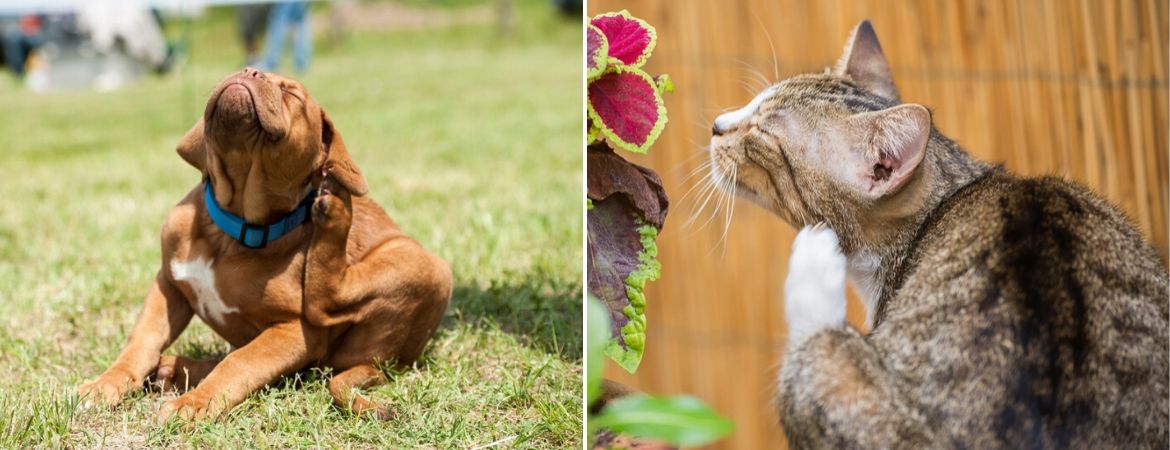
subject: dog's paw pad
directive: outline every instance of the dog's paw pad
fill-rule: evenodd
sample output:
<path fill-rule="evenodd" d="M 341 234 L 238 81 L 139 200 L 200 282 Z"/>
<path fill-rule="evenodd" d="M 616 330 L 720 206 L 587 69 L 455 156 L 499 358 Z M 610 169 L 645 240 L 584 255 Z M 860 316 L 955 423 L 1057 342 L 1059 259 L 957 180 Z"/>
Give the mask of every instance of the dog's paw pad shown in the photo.
<path fill-rule="evenodd" d="M 799 339 L 823 328 L 843 326 L 845 314 L 845 282 L 847 262 L 839 247 L 839 239 L 834 231 L 823 225 L 803 228 L 794 241 L 785 286 L 785 310 L 789 326 L 790 342 L 795 342 Z"/>
<path fill-rule="evenodd" d="M 321 193 L 314 202 L 312 208 L 313 220 L 316 222 L 323 222 L 328 219 L 330 206 L 330 200 L 327 194 Z"/>
<path fill-rule="evenodd" d="M 330 227 L 343 228 L 348 227 L 351 220 L 350 206 L 346 198 L 332 191 L 327 190 L 323 190 L 314 201 L 311 212 L 313 221 L 318 224 Z"/>

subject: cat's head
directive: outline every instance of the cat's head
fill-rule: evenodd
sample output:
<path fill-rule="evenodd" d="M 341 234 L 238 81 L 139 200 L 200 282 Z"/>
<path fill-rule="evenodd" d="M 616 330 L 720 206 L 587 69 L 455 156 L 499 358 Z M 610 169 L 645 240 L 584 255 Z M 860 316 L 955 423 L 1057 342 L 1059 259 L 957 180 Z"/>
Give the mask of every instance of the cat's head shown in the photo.
<path fill-rule="evenodd" d="M 866 20 L 856 27 L 836 67 L 823 74 L 795 76 L 768 87 L 743 108 L 720 115 L 715 121 L 709 149 L 714 176 L 725 188 L 734 186 L 737 193 L 768 209 L 796 227 L 824 221 L 832 225 L 844 215 L 867 215 L 872 209 L 889 207 L 884 200 L 894 197 L 916 178 L 932 131 L 930 112 L 922 105 L 901 103 L 886 60 L 871 24 Z"/>

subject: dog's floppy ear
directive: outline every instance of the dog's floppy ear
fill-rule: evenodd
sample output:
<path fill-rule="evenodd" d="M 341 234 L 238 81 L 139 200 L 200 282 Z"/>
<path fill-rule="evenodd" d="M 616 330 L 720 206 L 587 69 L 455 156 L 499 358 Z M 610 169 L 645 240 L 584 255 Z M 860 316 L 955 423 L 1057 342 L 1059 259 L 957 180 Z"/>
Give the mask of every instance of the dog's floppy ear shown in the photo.
<path fill-rule="evenodd" d="M 368 193 L 368 185 L 360 169 L 353 160 L 346 148 L 341 136 L 336 130 L 328 114 L 322 108 L 321 112 L 322 124 L 322 142 L 329 150 L 329 158 L 332 163 L 332 168 L 329 175 L 347 189 L 352 195 L 363 196 Z"/>
<path fill-rule="evenodd" d="M 200 118 L 196 124 L 181 138 L 177 146 L 177 153 L 188 163 L 202 172 L 207 173 L 207 152 L 203 137 L 205 124 L 203 118 Z"/>
<path fill-rule="evenodd" d="M 205 177 L 210 176 L 209 171 L 214 171 L 216 176 L 221 180 L 225 180 L 221 163 L 213 154 L 209 155 L 204 139 L 204 132 L 205 122 L 201 117 L 197 122 L 180 140 L 176 149 L 178 154 L 188 163 L 202 172 Z M 231 201 L 233 193 L 231 184 L 226 182 L 214 183 L 215 193 L 218 201 L 226 203 Z"/>

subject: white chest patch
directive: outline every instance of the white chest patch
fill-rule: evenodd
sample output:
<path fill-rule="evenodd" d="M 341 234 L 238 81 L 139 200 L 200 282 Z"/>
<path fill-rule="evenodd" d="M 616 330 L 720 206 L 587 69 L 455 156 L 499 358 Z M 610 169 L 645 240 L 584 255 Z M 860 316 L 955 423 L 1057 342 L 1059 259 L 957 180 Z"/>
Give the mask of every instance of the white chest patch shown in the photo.
<path fill-rule="evenodd" d="M 180 261 L 176 259 L 171 261 L 171 271 L 174 279 L 188 283 L 197 296 L 197 312 L 201 318 L 220 324 L 224 323 L 224 314 L 240 312 L 238 308 L 228 307 L 223 301 L 216 289 L 214 272 L 210 269 L 213 261 L 207 261 L 200 257 L 190 261 Z"/>
<path fill-rule="evenodd" d="M 881 266 L 881 258 L 876 254 L 869 251 L 861 251 L 848 258 L 848 277 L 853 283 L 866 310 L 866 326 L 872 328 L 874 320 L 876 304 L 880 297 L 882 285 L 878 277 L 878 272 Z"/>

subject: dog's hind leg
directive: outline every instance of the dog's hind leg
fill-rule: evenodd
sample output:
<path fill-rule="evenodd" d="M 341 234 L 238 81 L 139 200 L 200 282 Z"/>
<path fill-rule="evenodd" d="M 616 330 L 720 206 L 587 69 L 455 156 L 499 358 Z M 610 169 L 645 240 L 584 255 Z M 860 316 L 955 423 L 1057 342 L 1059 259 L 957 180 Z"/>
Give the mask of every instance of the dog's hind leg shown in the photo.
<path fill-rule="evenodd" d="M 161 357 L 152 385 L 162 391 L 174 390 L 184 392 L 197 386 L 219 363 L 223 358 L 219 357 L 197 360 L 179 356 L 166 355 Z"/>
<path fill-rule="evenodd" d="M 383 420 L 390 420 L 393 416 L 392 411 L 386 406 L 367 399 L 355 390 L 367 388 L 385 383 L 385 379 L 379 370 L 371 364 L 360 364 L 344 370 L 333 376 L 328 385 L 329 390 L 338 406 L 352 410 L 356 414 L 361 415 L 372 412 L 379 418 Z"/>

